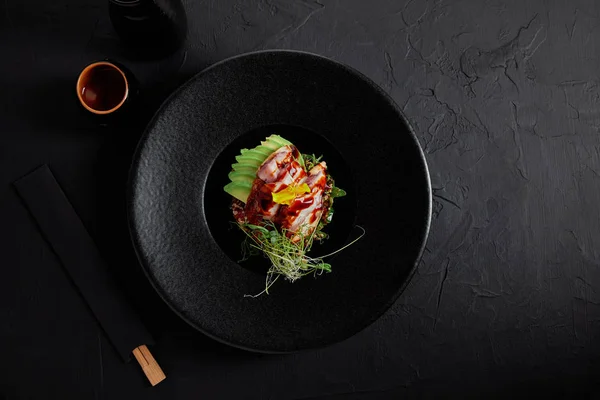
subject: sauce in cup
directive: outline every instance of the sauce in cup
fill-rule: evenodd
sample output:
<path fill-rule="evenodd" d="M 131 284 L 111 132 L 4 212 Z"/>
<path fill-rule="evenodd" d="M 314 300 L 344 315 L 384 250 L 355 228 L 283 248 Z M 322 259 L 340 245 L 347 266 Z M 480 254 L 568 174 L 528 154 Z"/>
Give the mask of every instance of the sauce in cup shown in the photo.
<path fill-rule="evenodd" d="M 82 71 L 77 82 L 77 92 L 78 98 L 82 105 L 89 111 L 96 114 L 109 114 L 119 109 L 124 104 L 128 97 L 129 93 L 129 84 L 126 75 L 119 67 L 112 63 L 105 61 L 90 64 Z"/>

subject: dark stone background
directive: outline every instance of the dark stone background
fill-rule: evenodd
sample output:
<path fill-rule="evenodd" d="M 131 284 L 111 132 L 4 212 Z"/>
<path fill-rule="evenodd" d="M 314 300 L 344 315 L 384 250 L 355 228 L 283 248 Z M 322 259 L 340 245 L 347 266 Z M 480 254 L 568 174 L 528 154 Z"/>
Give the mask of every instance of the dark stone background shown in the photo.
<path fill-rule="evenodd" d="M 598 395 L 600 343 L 600 218 L 597 211 L 600 198 L 600 91 L 599 68 L 600 2 L 592 0 L 434 1 L 334 0 L 186 1 L 190 30 L 186 49 L 161 62 L 130 61 L 111 27 L 104 0 L 2 0 L 0 10 L 0 392 L 8 398 L 47 398 L 360 399 L 385 399 L 406 396 L 509 396 L 530 393 L 555 397 L 578 397 Z M 411 120 L 428 159 L 434 191 L 434 216 L 426 253 L 414 279 L 394 307 L 374 325 L 345 342 L 321 350 L 282 356 L 254 355 L 222 346 L 202 336 L 177 319 L 157 298 L 137 266 L 128 241 L 123 202 L 129 158 L 144 126 L 164 98 L 179 84 L 211 63 L 242 52 L 272 48 L 301 49 L 330 57 L 362 71 L 389 92 Z M 159 386 L 150 389 L 137 365 L 122 363 L 87 310 L 9 183 L 43 163 L 49 163 L 73 204 L 158 341 L 152 350 L 169 377 Z M 75 99 L 74 85 L 78 72 L 89 62 L 107 57 L 125 63 L 138 77 L 143 89 L 139 105 L 125 122 L 107 126 L 82 112 Z"/>

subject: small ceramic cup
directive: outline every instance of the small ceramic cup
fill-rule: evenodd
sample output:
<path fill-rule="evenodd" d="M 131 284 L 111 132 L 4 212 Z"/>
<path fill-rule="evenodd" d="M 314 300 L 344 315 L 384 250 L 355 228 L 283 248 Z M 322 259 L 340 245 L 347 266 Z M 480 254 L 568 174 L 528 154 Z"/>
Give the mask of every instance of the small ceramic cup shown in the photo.
<path fill-rule="evenodd" d="M 109 61 L 99 61 L 91 64 L 84 68 L 80 74 L 76 86 L 78 99 L 84 108 L 90 112 L 99 115 L 104 115 L 111 114 L 122 108 L 130 96 L 131 88 L 131 83 L 124 69 Z"/>

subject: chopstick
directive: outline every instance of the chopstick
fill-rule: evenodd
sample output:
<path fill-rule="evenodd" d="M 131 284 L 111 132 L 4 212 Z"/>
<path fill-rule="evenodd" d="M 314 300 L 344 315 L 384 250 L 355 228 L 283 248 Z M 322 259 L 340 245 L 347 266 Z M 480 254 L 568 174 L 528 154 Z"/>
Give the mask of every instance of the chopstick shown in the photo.
<path fill-rule="evenodd" d="M 152 386 L 156 385 L 165 379 L 166 377 L 164 373 L 159 365 L 156 361 L 146 345 L 141 345 L 133 350 L 133 354 L 136 359 L 140 365 L 144 373 Z"/>

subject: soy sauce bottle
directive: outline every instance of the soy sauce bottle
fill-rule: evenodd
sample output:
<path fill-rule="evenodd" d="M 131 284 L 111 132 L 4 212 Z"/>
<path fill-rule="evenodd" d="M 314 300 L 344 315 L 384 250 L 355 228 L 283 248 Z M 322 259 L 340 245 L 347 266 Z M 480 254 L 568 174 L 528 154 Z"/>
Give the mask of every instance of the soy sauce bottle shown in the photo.
<path fill-rule="evenodd" d="M 180 0 L 109 0 L 109 14 L 115 30 L 121 39 L 130 49 L 134 54 L 141 58 L 160 58 L 171 54 L 180 48 L 185 41 L 187 33 L 187 19 L 184 8 Z"/>

